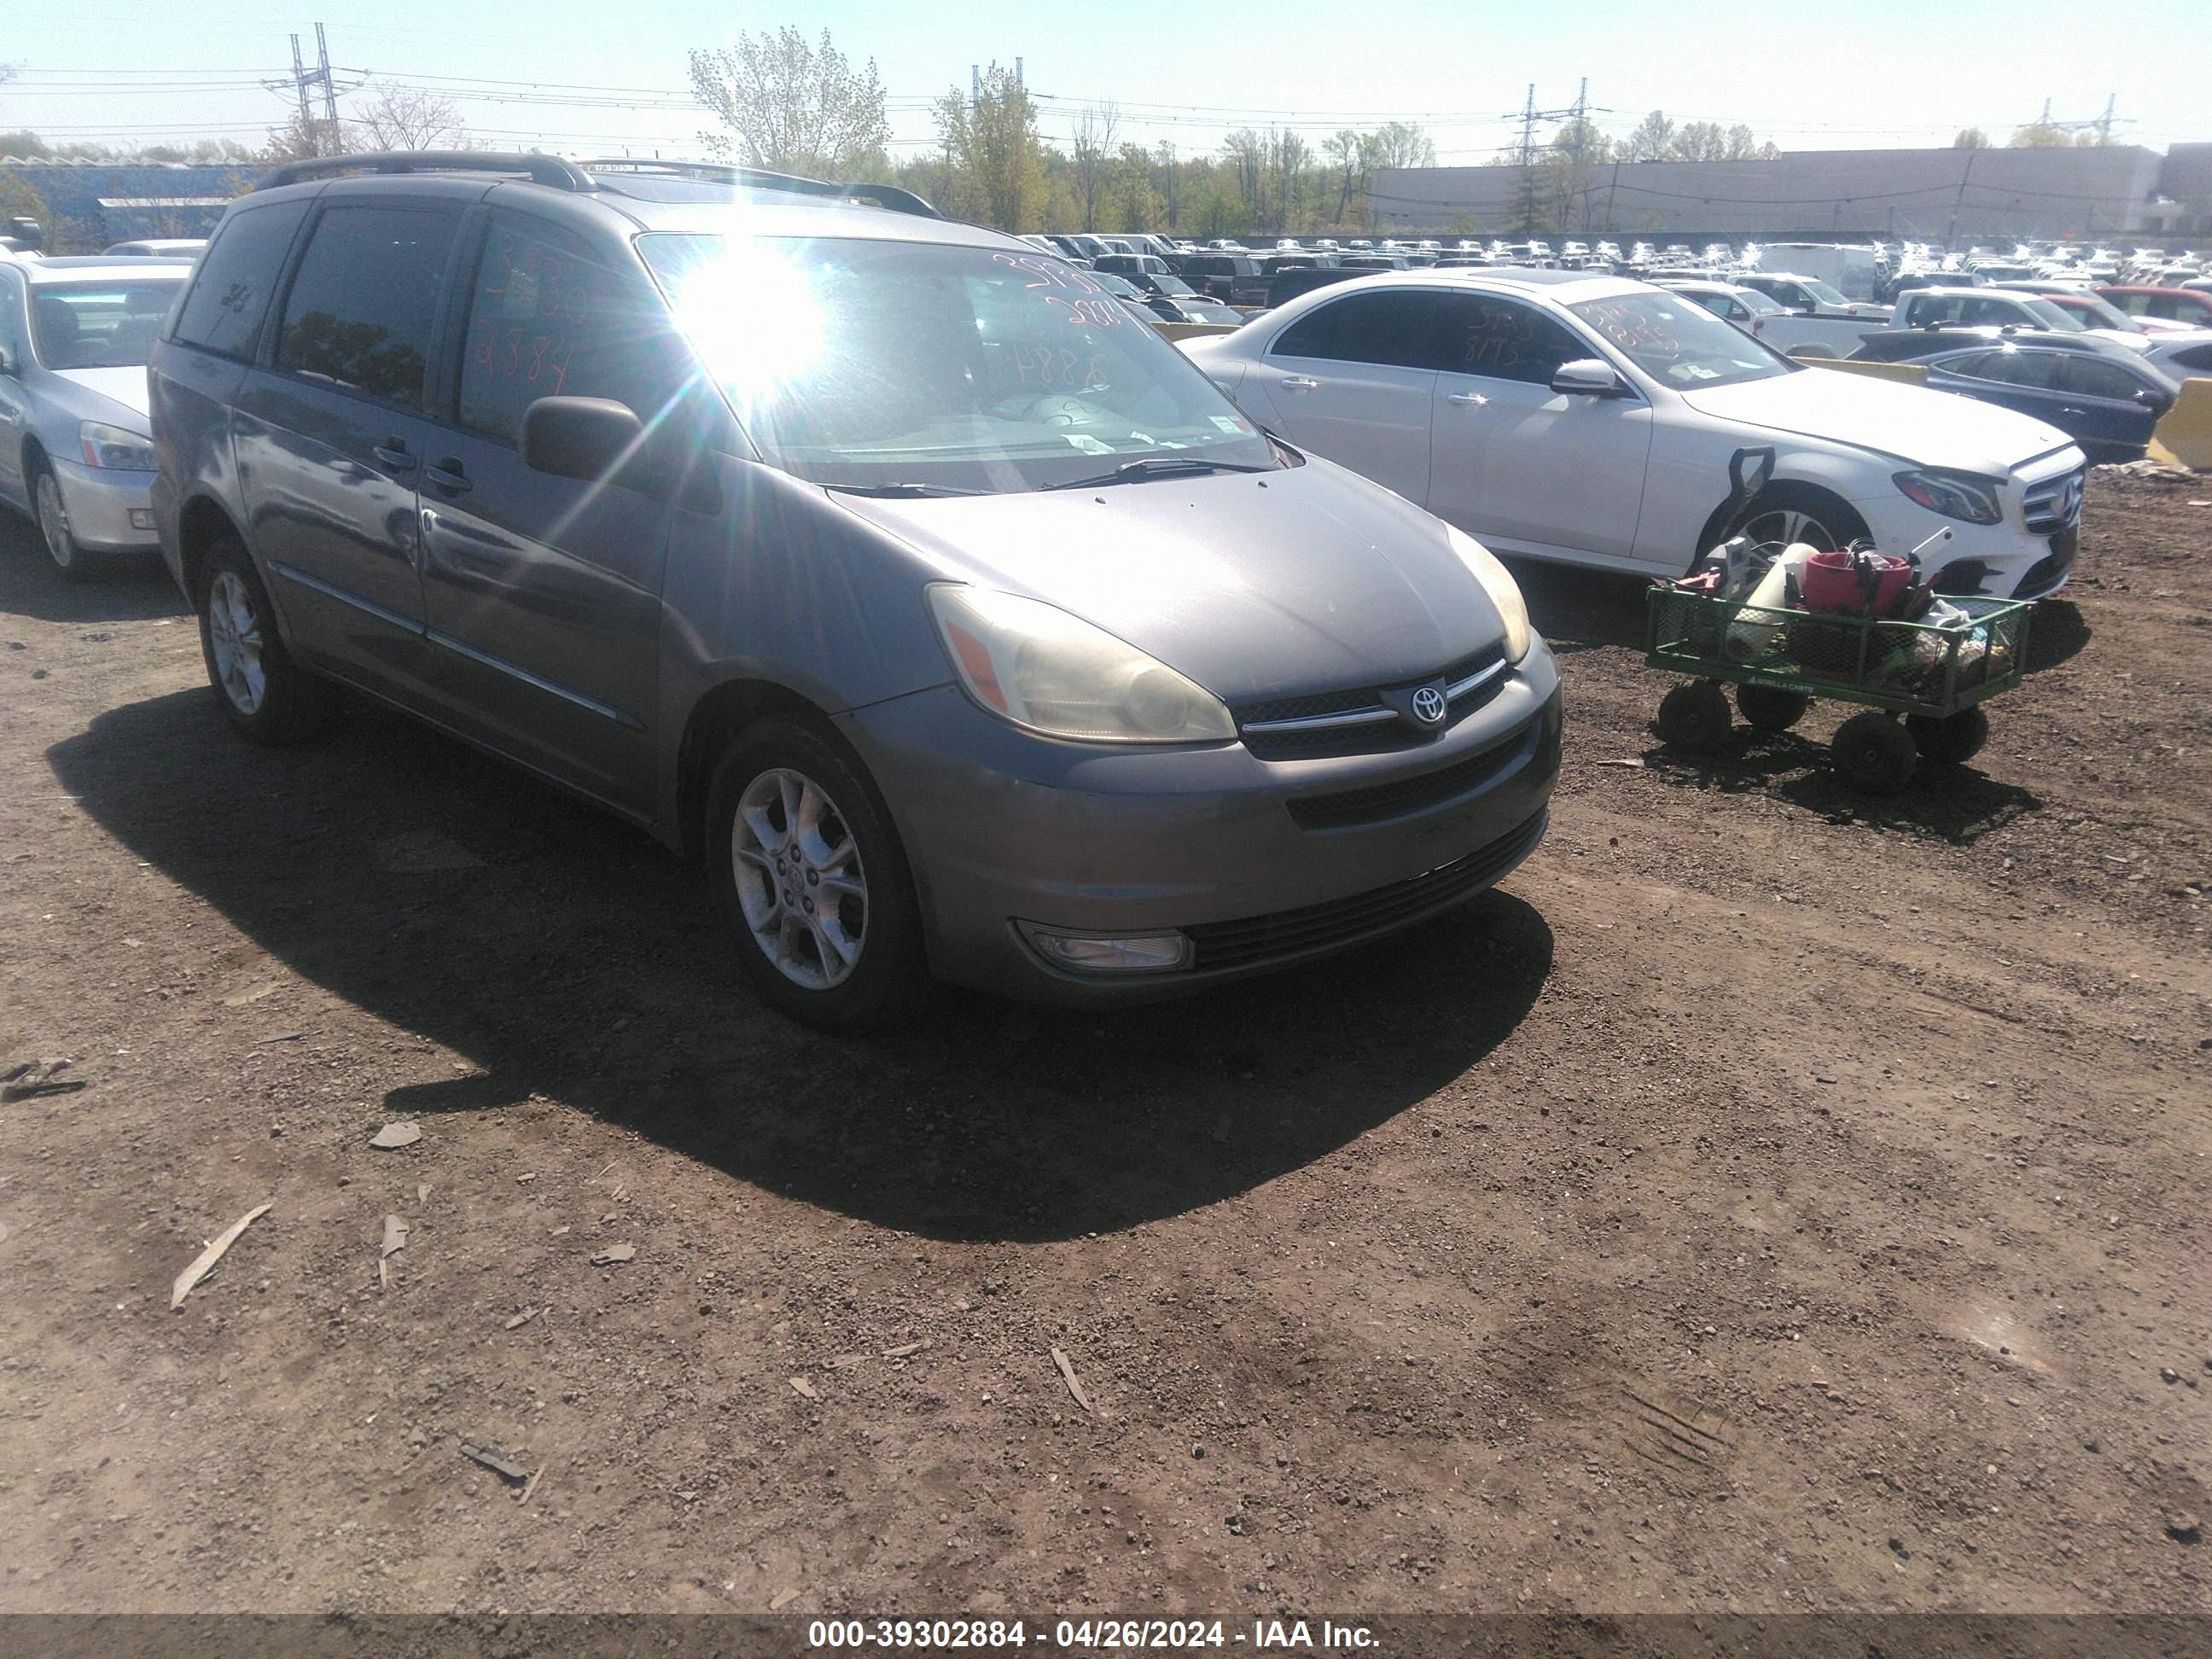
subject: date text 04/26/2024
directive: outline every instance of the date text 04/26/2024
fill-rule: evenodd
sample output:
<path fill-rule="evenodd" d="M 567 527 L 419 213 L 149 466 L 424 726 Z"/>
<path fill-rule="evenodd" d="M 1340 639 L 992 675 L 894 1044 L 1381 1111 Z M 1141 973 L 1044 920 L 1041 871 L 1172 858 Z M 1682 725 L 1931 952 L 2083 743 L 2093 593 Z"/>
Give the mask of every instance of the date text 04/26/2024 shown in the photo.
<path fill-rule="evenodd" d="M 1194 1649 L 1371 1651 L 1376 1647 L 1376 1633 L 1361 1624 L 1297 1619 L 1187 1620 L 1091 1618 L 1047 1622 L 1013 1619 L 956 1619 L 815 1620 L 807 1626 L 808 1646 L 816 1649 L 1020 1650 L 1030 1644 L 1079 1652 Z"/>

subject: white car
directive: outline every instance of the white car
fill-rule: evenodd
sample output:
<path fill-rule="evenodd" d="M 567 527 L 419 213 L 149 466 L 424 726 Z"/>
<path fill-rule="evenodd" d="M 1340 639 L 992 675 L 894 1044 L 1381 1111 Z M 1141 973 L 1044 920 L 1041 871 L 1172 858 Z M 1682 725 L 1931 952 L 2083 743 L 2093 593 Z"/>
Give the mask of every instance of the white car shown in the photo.
<path fill-rule="evenodd" d="M 2063 586 L 2075 556 L 2086 459 L 2065 434 L 2026 416 L 1961 398 L 1790 362 L 1684 297 L 1626 279 L 1560 271 L 1447 269 L 1382 275 L 1322 288 L 1261 315 L 1235 334 L 1182 343 L 1182 349 L 1254 419 L 1296 445 L 1377 481 L 1503 552 L 1608 569 L 1673 577 L 1730 533 L 1838 547 L 1863 536 L 1901 553 L 1948 531 L 1923 557 L 1944 591 L 2027 599 Z M 1748 505 L 1731 507 L 1729 461 L 1740 447 L 1775 448 L 1772 482 Z"/>

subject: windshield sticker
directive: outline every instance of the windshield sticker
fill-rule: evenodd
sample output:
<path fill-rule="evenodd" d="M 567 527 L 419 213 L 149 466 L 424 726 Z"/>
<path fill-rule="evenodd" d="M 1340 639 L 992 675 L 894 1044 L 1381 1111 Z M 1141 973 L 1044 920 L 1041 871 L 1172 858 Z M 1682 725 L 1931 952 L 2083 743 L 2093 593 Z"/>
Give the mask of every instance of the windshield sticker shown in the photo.
<path fill-rule="evenodd" d="M 1065 441 L 1084 453 L 1103 455 L 1115 453 L 1111 446 L 1085 434 L 1062 434 Z"/>
<path fill-rule="evenodd" d="M 1239 434 L 1248 433 L 1250 429 L 1247 422 L 1240 419 L 1220 416 L 1210 416 L 1212 424 L 1218 429 L 1226 433 Z"/>

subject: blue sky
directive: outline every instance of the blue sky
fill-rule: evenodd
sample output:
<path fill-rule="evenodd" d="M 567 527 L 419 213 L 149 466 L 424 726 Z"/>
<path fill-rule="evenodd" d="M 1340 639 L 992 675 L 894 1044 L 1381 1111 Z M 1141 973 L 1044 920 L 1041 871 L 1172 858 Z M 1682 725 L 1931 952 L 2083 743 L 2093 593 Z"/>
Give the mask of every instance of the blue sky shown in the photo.
<path fill-rule="evenodd" d="M 1504 143 L 1529 81 L 1541 108 L 1571 104 L 1584 75 L 1601 125 L 1624 133 L 1645 110 L 1747 125 L 1788 149 L 1944 143 L 1960 125 L 1983 125 L 1998 140 L 2051 100 L 2057 118 L 2090 119 L 2117 94 L 2119 139 L 2154 146 L 2212 137 L 2212 32 L 2114 14 L 2112 27 L 2086 26 L 2096 14 L 2045 0 L 1840 0 L 1796 8 L 1740 0 L 1725 6 L 1419 0 L 1364 8 L 1298 0 L 1062 5 L 964 0 L 955 5 L 839 0 L 804 10 L 703 4 L 684 0 L 472 0 L 468 6 L 398 8 L 357 0 L 87 1 L 76 7 L 21 3 L 0 34 L 0 59 L 23 65 L 19 83 L 0 89 L 0 125 L 118 143 L 226 134 L 255 142 L 285 109 L 257 80 L 289 71 L 289 33 L 299 30 L 312 62 L 313 22 L 326 23 L 334 64 L 347 70 L 439 85 L 489 142 L 568 149 L 695 152 L 698 118 L 685 107 L 685 50 L 790 22 L 811 33 L 826 26 L 848 54 L 878 61 L 902 155 L 928 145 L 927 100 L 967 79 L 971 62 L 1022 58 L 1048 137 L 1062 143 L 1084 102 L 1111 97 L 1122 105 L 1125 136 L 1205 153 L 1232 126 L 1293 123 L 1316 142 L 1334 127 L 1412 118 L 1430 127 L 1446 162 L 1480 162 Z"/>

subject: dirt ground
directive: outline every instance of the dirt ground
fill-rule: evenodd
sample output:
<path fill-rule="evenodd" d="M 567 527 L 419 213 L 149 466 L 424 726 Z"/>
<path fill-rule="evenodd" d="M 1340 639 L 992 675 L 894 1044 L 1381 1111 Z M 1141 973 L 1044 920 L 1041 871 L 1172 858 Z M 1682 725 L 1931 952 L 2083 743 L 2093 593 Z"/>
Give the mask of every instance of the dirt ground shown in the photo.
<path fill-rule="evenodd" d="M 1693 765 L 1658 749 L 1634 583 L 1538 570 L 1528 587 L 1568 679 L 1568 756 L 1549 842 L 1502 890 L 1462 914 L 1367 952 L 1175 1006 L 1078 1017 L 957 998 L 896 1039 L 831 1042 L 763 1014 L 738 983 L 692 873 L 632 833 L 445 740 L 369 712 L 317 747 L 257 752 L 220 725 L 182 607 L 154 571 L 65 587 L 13 520 L 0 527 L 0 1065 L 70 1058 L 58 1091 L 0 1104 L 0 1597 L 5 1610 L 765 1610 L 826 1612 L 2205 1610 L 2212 1413 L 2212 486 L 2097 476 L 2077 580 L 2036 620 L 2038 673 L 1999 704 L 1983 757 L 1879 805 L 1842 790 L 1819 748 L 1838 713 Z M 175 1313 L 170 1284 L 209 1238 L 269 1205 Z M 526 1487 L 468 1459 L 464 1442 L 503 1451 Z M 369 1145 L 392 1121 L 421 1127 L 403 1150 Z"/>

